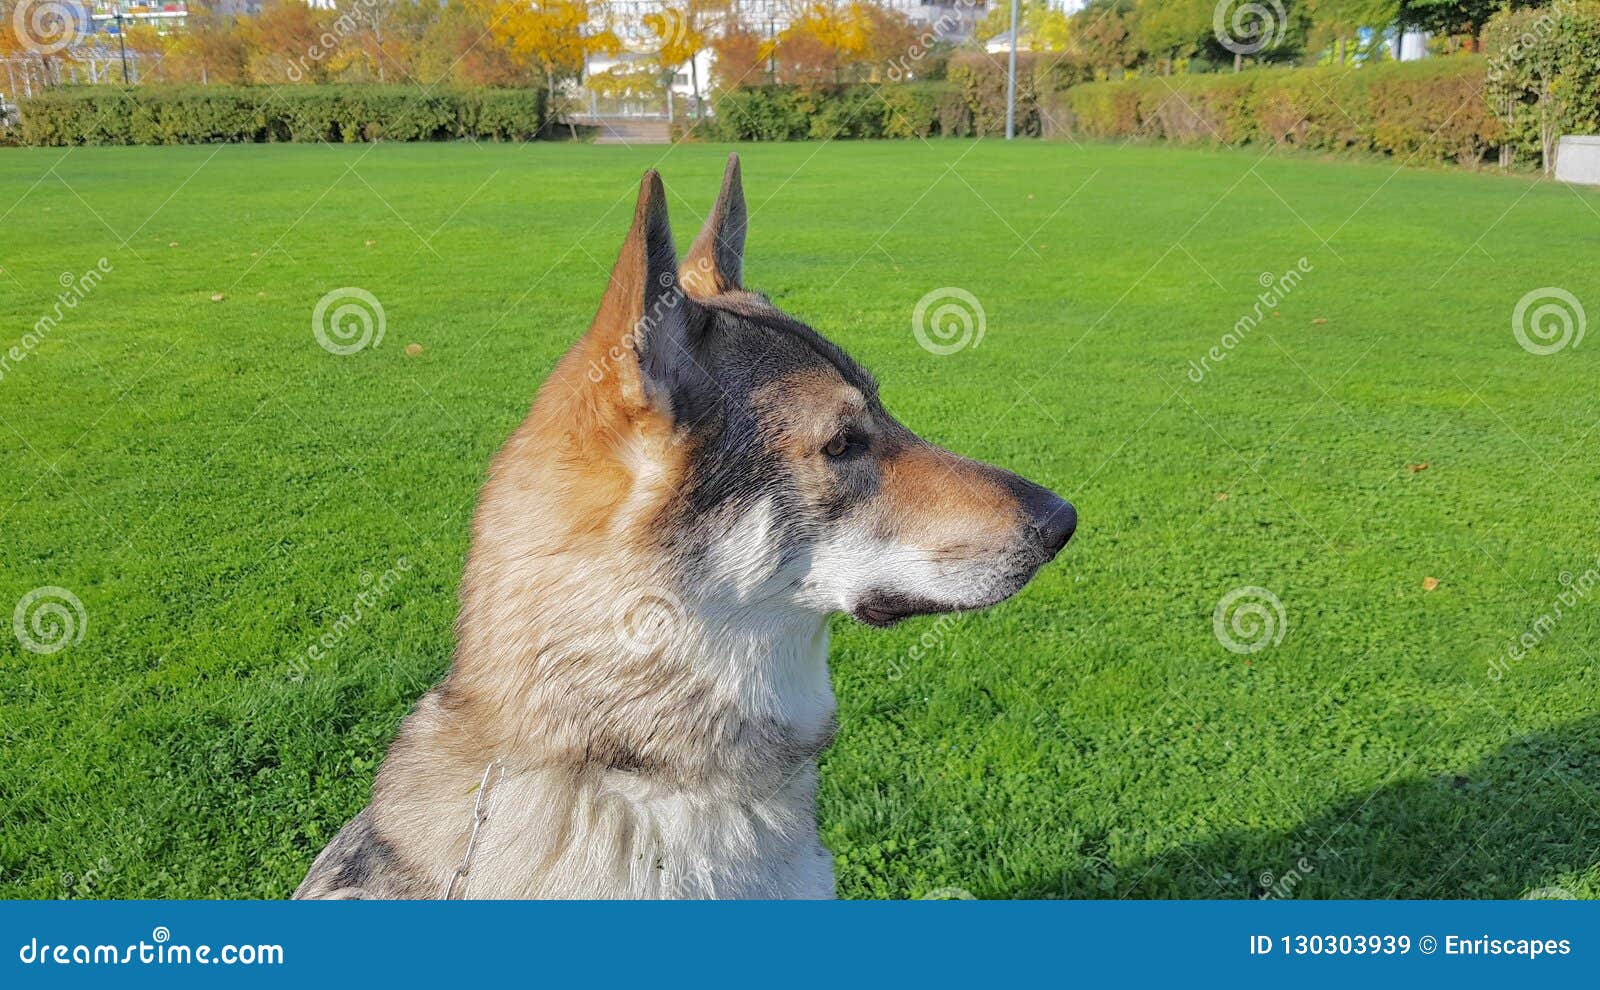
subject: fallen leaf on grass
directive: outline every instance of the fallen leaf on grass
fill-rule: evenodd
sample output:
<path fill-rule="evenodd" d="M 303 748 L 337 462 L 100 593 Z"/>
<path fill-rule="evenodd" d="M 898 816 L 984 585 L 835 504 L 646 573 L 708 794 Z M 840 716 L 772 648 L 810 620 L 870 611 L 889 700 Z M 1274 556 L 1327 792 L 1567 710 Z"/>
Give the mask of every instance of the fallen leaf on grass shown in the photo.
<path fill-rule="evenodd" d="M 416 356 L 422 353 L 424 347 L 419 343 L 410 343 L 405 347 L 404 352 L 407 356 Z"/>
<path fill-rule="evenodd" d="M 1430 576 L 1426 576 L 1422 582 L 1422 588 L 1426 591 L 1430 591 L 1434 590 L 1439 586 L 1439 582 L 1437 578 Z"/>
<path fill-rule="evenodd" d="M 211 300 L 214 302 L 220 302 L 224 301 L 225 297 L 224 293 L 216 293 L 211 296 Z"/>
<path fill-rule="evenodd" d="M 1316 325 L 1326 324 L 1329 321 L 1325 318 L 1317 317 L 1319 318 L 1314 318 L 1311 322 Z"/>
<path fill-rule="evenodd" d="M 1226 492 L 1220 492 L 1215 495 L 1215 501 L 1227 501 L 1230 497 L 1230 493 Z"/>
<path fill-rule="evenodd" d="M 1411 464 L 1408 465 L 1408 470 L 1413 473 L 1417 473 L 1429 469 L 1429 462 L 1421 462 L 1423 463 Z"/>

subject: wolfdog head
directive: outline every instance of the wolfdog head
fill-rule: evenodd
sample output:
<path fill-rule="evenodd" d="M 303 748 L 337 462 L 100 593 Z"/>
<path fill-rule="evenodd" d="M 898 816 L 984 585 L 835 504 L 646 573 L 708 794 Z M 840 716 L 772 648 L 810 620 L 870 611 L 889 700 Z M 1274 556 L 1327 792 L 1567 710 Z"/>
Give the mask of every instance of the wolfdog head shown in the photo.
<path fill-rule="evenodd" d="M 728 634 L 775 617 L 821 621 L 837 611 L 881 627 L 915 615 L 985 607 L 1013 595 L 1068 542 L 1076 525 L 1075 509 L 1055 493 L 1007 471 L 968 459 L 921 439 L 884 409 L 874 379 L 824 336 L 743 287 L 743 253 L 748 219 L 737 157 L 731 156 L 716 205 L 681 265 L 675 252 L 661 180 L 653 170 L 645 174 L 632 221 L 593 326 L 558 364 L 525 422 L 496 459 L 477 519 L 468 597 L 473 586 L 563 588 L 555 600 L 616 602 L 647 589 Z"/>

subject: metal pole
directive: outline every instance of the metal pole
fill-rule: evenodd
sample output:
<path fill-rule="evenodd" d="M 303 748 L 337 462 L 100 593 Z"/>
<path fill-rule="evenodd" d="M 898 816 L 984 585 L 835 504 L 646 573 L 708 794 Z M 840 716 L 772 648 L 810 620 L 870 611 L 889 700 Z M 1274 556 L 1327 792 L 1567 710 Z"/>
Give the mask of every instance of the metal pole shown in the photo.
<path fill-rule="evenodd" d="M 119 5 L 114 16 L 118 26 L 118 34 L 119 48 L 125 85 L 130 85 L 129 71 L 124 41 L 125 34 L 124 15 Z"/>
<path fill-rule="evenodd" d="M 1009 46 L 1007 91 L 1006 140 L 1012 140 L 1015 135 L 1015 111 L 1019 6 L 1019 0 L 1011 0 L 1011 22 Z"/>

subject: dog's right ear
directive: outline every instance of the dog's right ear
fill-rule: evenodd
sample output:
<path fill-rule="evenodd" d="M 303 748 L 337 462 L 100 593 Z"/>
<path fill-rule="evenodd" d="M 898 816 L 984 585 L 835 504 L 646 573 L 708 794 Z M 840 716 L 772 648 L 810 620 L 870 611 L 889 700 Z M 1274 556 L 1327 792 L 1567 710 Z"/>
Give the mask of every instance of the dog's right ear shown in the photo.
<path fill-rule="evenodd" d="M 742 288 L 742 261 L 747 230 L 748 216 L 742 186 L 738 154 L 730 154 L 725 170 L 722 185 L 712 211 L 692 245 L 679 273 L 685 287 L 692 295 L 703 298 Z"/>
<path fill-rule="evenodd" d="M 691 305 L 678 281 L 677 265 L 662 181 L 654 169 L 643 176 L 632 225 L 625 239 L 589 337 L 591 344 L 588 376 L 592 384 L 612 387 L 624 406 L 634 409 L 652 408 L 670 418 L 674 411 L 674 398 L 684 387 L 683 378 L 697 365 L 690 350 Z"/>

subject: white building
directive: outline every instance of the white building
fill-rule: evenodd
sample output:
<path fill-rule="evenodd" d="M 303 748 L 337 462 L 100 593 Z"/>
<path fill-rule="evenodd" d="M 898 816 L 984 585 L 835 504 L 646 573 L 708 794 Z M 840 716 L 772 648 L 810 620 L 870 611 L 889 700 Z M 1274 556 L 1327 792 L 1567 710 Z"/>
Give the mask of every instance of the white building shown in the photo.
<path fill-rule="evenodd" d="M 1422 59 L 1428 56 L 1427 44 L 1431 36 L 1428 32 L 1420 31 L 1409 31 L 1397 35 L 1390 48 L 1398 61 L 1413 61 Z"/>

